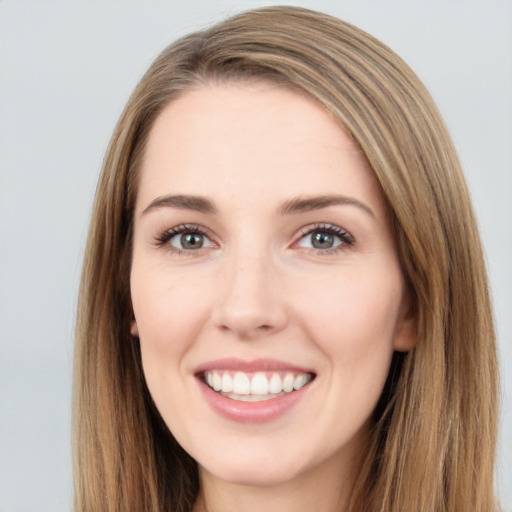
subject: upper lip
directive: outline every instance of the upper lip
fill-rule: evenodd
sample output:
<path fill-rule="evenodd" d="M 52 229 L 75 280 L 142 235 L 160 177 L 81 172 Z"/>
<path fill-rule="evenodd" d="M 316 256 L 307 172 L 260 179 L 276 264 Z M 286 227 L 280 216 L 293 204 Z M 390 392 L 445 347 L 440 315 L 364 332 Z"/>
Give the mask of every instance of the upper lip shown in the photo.
<path fill-rule="evenodd" d="M 251 360 L 244 360 L 236 358 L 222 358 L 203 363 L 195 369 L 195 374 L 201 374 L 208 371 L 217 370 L 224 370 L 239 371 L 249 373 L 255 372 L 284 371 L 288 371 L 298 373 L 316 373 L 310 369 L 286 362 L 269 358 L 262 358 Z"/>

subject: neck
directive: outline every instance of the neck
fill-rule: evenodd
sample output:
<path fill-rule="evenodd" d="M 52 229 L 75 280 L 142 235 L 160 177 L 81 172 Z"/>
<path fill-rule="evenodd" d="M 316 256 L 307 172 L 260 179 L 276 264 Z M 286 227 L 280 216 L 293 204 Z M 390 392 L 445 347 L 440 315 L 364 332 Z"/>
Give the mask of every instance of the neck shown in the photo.
<path fill-rule="evenodd" d="M 285 482 L 278 482 L 274 484 L 257 486 L 226 482 L 219 479 L 204 469 L 200 467 L 200 492 L 199 497 L 192 512 L 312 512 L 344 512 L 353 486 L 353 471 L 347 471 L 348 466 L 354 468 L 353 464 L 349 465 L 341 464 L 338 458 L 334 458 L 328 462 L 324 461 L 321 466 L 314 468 L 307 473 Z"/>

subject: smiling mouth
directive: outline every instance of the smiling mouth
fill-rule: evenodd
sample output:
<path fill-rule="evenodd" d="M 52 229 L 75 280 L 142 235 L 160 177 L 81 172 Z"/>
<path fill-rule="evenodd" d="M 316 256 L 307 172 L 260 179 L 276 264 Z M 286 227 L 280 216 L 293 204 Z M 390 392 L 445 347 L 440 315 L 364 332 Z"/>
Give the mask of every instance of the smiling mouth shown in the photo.
<path fill-rule="evenodd" d="M 234 400 L 248 402 L 259 402 L 269 400 L 292 393 L 301 389 L 312 381 L 315 377 L 314 373 L 298 372 L 262 372 L 248 373 L 240 371 L 235 372 L 226 370 L 209 370 L 202 373 L 202 380 L 212 390 L 221 395 Z"/>

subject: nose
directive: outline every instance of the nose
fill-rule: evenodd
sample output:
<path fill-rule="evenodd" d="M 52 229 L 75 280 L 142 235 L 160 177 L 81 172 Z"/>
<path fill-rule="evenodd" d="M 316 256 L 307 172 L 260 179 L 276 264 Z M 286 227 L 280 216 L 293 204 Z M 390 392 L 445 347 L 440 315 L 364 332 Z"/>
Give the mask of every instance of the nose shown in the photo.
<path fill-rule="evenodd" d="M 269 257 L 251 255 L 243 258 L 233 258 L 225 262 L 224 272 L 218 276 L 220 282 L 218 300 L 212 315 L 215 326 L 224 331 L 233 333 L 240 339 L 249 340 L 271 335 L 283 329 L 287 322 L 287 310 L 279 273 Z"/>

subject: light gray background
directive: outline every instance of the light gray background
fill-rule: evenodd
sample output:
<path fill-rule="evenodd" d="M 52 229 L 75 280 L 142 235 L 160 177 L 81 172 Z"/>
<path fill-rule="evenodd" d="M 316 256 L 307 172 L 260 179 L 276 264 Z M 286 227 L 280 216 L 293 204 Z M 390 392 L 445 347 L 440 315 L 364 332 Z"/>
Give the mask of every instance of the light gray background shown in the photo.
<path fill-rule="evenodd" d="M 243 9 L 273 3 L 269 2 L 224 0 L 210 1 L 35 1 L 13 0 L 0 3 L 0 512 L 52 512 L 71 509 L 71 460 L 70 423 L 74 318 L 82 254 L 97 175 L 110 134 L 130 92 L 151 61 L 164 46 L 179 36 Z M 465 168 L 480 221 L 490 272 L 501 348 L 503 406 L 499 466 L 499 484 L 505 510 L 512 511 L 512 77 L 512 2 L 504 0 L 458 1 L 409 0 L 405 1 L 295 1 L 290 3 L 326 11 L 362 27 L 388 44 L 411 65 L 433 94 L 452 133 Z"/>

